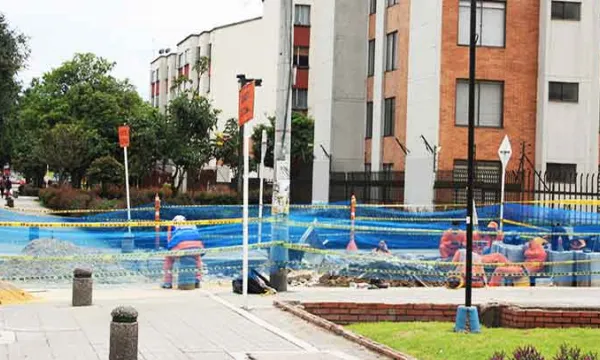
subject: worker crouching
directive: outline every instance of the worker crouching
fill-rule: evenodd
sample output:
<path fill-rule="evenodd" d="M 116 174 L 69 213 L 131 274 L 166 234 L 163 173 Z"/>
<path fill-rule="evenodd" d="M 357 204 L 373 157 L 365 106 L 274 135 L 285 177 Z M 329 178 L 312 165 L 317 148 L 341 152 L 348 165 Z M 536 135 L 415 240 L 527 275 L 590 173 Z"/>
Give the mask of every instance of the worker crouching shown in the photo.
<path fill-rule="evenodd" d="M 182 224 L 169 227 L 167 239 L 167 249 L 171 251 L 197 250 L 205 248 L 201 240 L 200 242 L 200 235 L 195 225 L 186 225 Z M 172 271 L 175 260 L 178 256 L 166 256 L 163 268 L 164 272 L 164 279 L 162 287 L 166 289 L 172 289 Z M 197 271 L 195 283 L 195 287 L 199 289 L 202 278 L 202 263 L 201 254 L 191 255 L 195 258 Z M 173 220 L 174 223 L 186 222 L 186 218 L 182 215 L 178 215 Z"/>
<path fill-rule="evenodd" d="M 457 264 L 456 273 L 448 277 L 447 282 L 447 287 L 454 289 L 460 288 L 464 286 L 466 282 L 466 249 L 462 249 L 455 252 L 452 262 Z M 472 288 L 482 288 L 486 286 L 486 278 L 481 255 L 472 252 Z"/>

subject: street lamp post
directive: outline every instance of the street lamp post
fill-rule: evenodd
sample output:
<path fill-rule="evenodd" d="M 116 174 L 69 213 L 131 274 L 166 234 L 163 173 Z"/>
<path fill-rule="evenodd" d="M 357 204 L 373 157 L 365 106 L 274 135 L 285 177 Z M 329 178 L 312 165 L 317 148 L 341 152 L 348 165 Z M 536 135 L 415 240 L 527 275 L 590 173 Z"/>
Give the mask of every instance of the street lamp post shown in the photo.
<path fill-rule="evenodd" d="M 467 215 L 466 219 L 467 231 L 467 238 L 465 280 L 465 305 L 458 308 L 456 322 L 455 331 L 461 331 L 480 332 L 480 328 L 477 308 L 472 306 L 472 293 L 473 259 L 472 255 L 473 249 L 474 205 L 474 174 L 475 140 L 474 132 L 475 122 L 475 102 L 476 70 L 476 49 L 478 37 L 476 32 L 477 28 L 477 0 L 471 0 L 470 5 L 470 32 L 469 55 L 469 94 L 468 117 L 468 169 L 467 192 Z"/>

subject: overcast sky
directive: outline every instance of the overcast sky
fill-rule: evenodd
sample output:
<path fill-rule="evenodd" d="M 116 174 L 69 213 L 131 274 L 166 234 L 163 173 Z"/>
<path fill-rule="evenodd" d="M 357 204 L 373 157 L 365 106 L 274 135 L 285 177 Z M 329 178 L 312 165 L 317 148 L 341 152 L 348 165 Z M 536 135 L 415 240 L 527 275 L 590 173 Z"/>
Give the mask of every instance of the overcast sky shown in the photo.
<path fill-rule="evenodd" d="M 191 33 L 196 33 L 219 25 L 261 15 L 263 2 L 259 0 L 0 0 L 0 11 L 6 15 L 9 24 L 29 36 L 29 42 L 31 53 L 27 69 L 19 76 L 27 85 L 33 77 L 37 77 L 72 57 L 75 52 L 91 52 L 116 62 L 115 76 L 129 79 L 135 85 L 142 96 L 147 99 L 149 92 L 149 63 L 158 54 L 158 49 L 166 47 L 175 48 L 175 44 Z"/>

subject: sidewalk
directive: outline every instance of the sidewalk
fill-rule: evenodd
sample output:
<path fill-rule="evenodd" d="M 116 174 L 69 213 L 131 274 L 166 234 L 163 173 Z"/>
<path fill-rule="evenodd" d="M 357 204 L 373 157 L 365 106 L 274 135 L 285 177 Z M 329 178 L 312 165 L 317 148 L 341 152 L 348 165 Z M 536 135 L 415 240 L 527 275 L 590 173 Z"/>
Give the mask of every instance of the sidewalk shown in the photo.
<path fill-rule="evenodd" d="M 173 291 L 138 286 L 129 288 L 100 288 L 95 290 L 94 306 L 83 308 L 71 308 L 70 303 L 70 289 L 53 290 L 37 294 L 43 301 L 26 305 L 4 307 L 0 315 L 0 360 L 35 359 L 82 359 L 108 359 L 110 311 L 120 304 L 135 306 L 139 313 L 140 335 L 139 360 L 217 359 L 255 359 L 259 360 L 284 359 L 379 359 L 379 357 L 360 347 L 328 333 L 290 315 L 275 309 L 272 305 L 273 297 L 258 297 L 258 306 L 249 313 L 239 310 L 239 306 L 231 305 L 207 291 Z"/>

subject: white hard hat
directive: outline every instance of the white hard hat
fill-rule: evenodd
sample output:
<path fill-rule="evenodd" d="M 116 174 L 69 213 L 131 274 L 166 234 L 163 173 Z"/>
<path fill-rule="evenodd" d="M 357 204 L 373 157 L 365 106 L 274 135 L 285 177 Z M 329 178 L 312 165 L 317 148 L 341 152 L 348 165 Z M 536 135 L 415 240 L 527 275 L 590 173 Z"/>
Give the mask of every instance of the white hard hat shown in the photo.
<path fill-rule="evenodd" d="M 186 220 L 186 218 L 182 215 L 178 215 L 173 218 L 174 223 L 175 222 L 185 222 Z"/>

